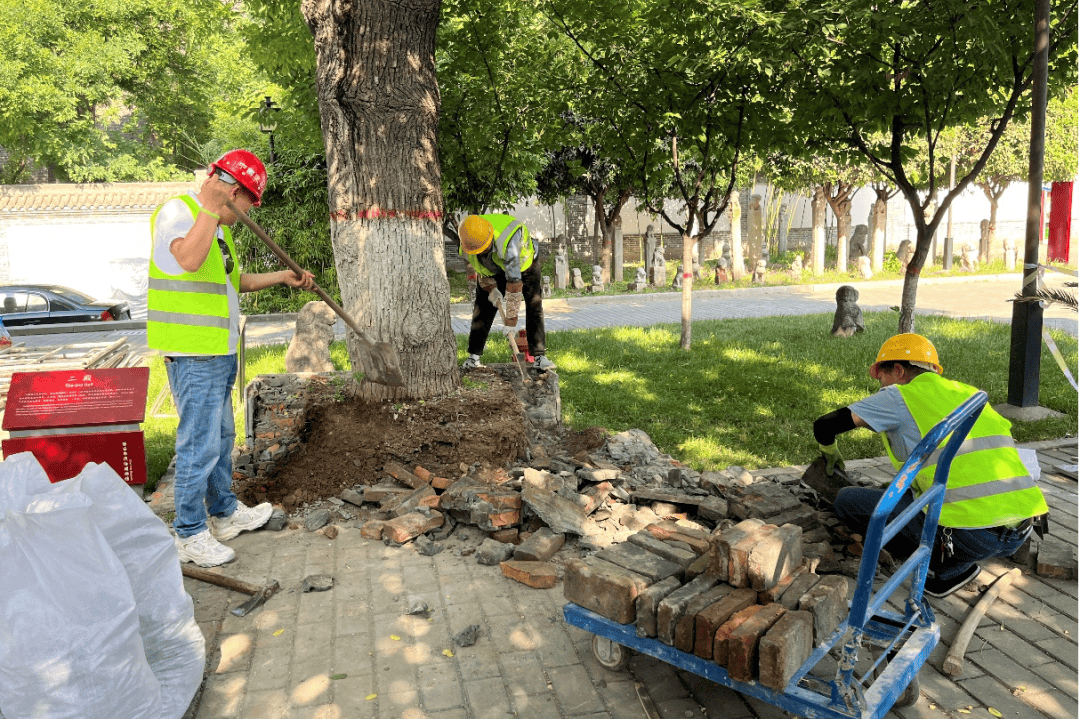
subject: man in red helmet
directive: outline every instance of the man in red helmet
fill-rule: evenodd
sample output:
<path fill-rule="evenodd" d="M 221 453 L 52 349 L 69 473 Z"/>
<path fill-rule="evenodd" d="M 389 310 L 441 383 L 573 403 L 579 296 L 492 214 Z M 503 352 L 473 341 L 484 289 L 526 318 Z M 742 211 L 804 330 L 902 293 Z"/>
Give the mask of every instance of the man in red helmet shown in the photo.
<path fill-rule="evenodd" d="M 149 346 L 164 354 L 167 374 L 180 419 L 176 434 L 175 511 L 176 544 L 180 558 L 208 568 L 233 560 L 235 551 L 220 543 L 266 523 L 273 510 L 268 502 L 249 509 L 239 501 L 233 491 L 231 454 L 235 438 L 231 394 L 237 371 L 237 348 L 239 341 L 239 294 L 281 284 L 308 290 L 315 284 L 311 272 L 298 277 L 288 270 L 257 274 L 241 273 L 230 228 L 239 218 L 224 204 L 229 200 L 243 212 L 260 205 L 266 182 L 265 166 L 252 152 L 239 149 L 225 153 L 207 169 L 209 176 L 198 191 L 169 199 L 151 215 L 152 248 L 149 271 L 147 333 Z"/>

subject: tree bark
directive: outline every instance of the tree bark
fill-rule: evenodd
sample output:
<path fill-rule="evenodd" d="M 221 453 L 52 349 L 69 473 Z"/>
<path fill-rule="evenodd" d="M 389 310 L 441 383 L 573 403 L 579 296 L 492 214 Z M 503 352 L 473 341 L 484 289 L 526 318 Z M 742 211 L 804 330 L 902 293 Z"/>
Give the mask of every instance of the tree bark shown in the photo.
<path fill-rule="evenodd" d="M 819 186 L 814 191 L 812 202 L 812 234 L 811 257 L 811 270 L 813 274 L 819 276 L 824 273 L 826 237 L 825 226 L 825 209 L 827 202 L 824 189 Z"/>
<path fill-rule="evenodd" d="M 682 349 L 687 351 L 691 350 L 692 336 L 692 292 L 694 279 L 693 274 L 693 251 L 695 239 L 684 231 L 682 237 L 683 257 L 682 266 L 681 323 L 681 337 L 680 344 Z M 688 226 L 692 223 L 688 222 Z"/>
<path fill-rule="evenodd" d="M 440 99 L 435 73 L 434 53 L 440 6 L 439 0 L 407 0 L 393 4 L 366 0 L 344 3 L 327 0 L 302 0 L 301 11 L 314 37 L 319 108 L 328 166 L 328 187 L 331 235 L 343 306 L 374 339 L 389 342 L 397 351 L 406 387 L 393 389 L 365 382 L 358 384 L 357 393 L 368 399 L 438 396 L 453 391 L 460 381 L 456 363 L 456 347 L 449 316 L 449 286 L 445 271 L 441 225 L 443 211 L 436 137 Z M 354 367 L 360 366 L 359 350 L 352 336 L 348 338 L 349 356 Z"/>
<path fill-rule="evenodd" d="M 741 226 L 742 209 L 738 191 L 731 193 L 729 200 L 731 231 L 731 268 L 733 280 L 738 280 L 745 276 L 746 272 L 742 245 Z"/>
<path fill-rule="evenodd" d="M 882 272 L 886 238 L 887 212 L 887 201 L 880 197 L 874 203 L 872 211 L 872 228 L 870 233 L 871 251 L 871 266 L 874 273 Z"/>

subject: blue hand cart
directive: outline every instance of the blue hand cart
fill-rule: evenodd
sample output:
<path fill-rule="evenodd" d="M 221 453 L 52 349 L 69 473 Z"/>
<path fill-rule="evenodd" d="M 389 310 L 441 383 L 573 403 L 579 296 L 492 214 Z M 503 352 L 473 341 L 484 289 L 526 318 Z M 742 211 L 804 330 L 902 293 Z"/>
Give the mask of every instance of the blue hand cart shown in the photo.
<path fill-rule="evenodd" d="M 919 697 L 918 673 L 941 637 L 939 628 L 923 592 L 951 463 L 987 401 L 987 393 L 979 391 L 936 425 L 918 444 L 882 496 L 869 522 L 855 592 L 849 604 L 849 613 L 837 629 L 818 646 L 780 692 L 757 683 L 732 680 L 724 667 L 653 639 L 637 637 L 634 625 L 620 625 L 576 604 L 565 604 L 563 612 L 567 623 L 593 633 L 592 648 L 599 663 L 615 671 L 625 668 L 632 649 L 807 719 L 880 719 L 894 706 L 911 706 Z M 920 546 L 876 592 L 872 590 L 881 548 L 924 507 L 926 512 Z M 908 489 L 918 472 L 929 463 L 936 463 L 933 485 L 892 522 L 886 521 L 904 492 Z M 911 579 L 902 613 L 882 608 L 909 575 Z M 830 655 L 840 643 L 839 658 L 829 662 Z"/>

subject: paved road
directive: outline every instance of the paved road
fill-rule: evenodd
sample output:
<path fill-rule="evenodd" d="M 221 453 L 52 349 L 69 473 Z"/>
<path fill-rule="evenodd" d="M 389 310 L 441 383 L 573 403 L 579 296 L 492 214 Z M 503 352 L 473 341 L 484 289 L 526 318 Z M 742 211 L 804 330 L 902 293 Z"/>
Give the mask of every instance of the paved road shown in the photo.
<path fill-rule="evenodd" d="M 586 329 L 611 326 L 648 326 L 660 323 L 679 323 L 681 316 L 681 296 L 676 293 L 649 293 L 546 300 L 544 304 L 545 324 L 549 331 Z M 838 284 L 698 291 L 693 294 L 693 319 L 730 319 L 784 315 L 831 314 L 836 310 L 835 293 Z M 925 278 L 920 281 L 916 312 L 1009 323 L 1012 315 L 1012 300 L 1021 285 L 1019 274 L 948 278 Z M 292 338 L 296 314 L 250 316 L 245 338 L 248 345 L 285 344 Z M 856 283 L 863 312 L 884 310 L 901 303 L 902 283 L 898 280 Z M 66 336 L 63 341 L 91 342 L 110 341 L 126 335 L 136 345 L 145 344 L 145 331 L 139 328 L 110 332 L 80 332 Z M 1058 305 L 1052 305 L 1044 312 L 1044 324 L 1078 336 L 1077 314 Z M 454 333 L 468 334 L 471 304 L 451 305 L 451 321 Z M 20 336 L 15 340 L 33 346 L 58 344 L 58 335 Z M 1054 273 L 1046 278 L 1048 287 L 1063 287 L 1063 282 L 1073 278 Z M 334 330 L 339 337 L 345 337 L 345 324 L 339 320 Z"/>

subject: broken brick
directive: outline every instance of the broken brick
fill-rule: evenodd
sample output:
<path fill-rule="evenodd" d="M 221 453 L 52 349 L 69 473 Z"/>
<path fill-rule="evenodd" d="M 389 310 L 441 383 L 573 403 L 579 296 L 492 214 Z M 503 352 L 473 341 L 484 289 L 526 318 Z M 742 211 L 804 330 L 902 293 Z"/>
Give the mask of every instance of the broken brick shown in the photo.
<path fill-rule="evenodd" d="M 386 522 L 383 532 L 383 537 L 388 537 L 393 541 L 400 544 L 408 541 L 419 535 L 442 526 L 444 519 L 443 515 L 436 511 L 431 511 L 430 514 L 415 512 L 403 515 Z"/>
<path fill-rule="evenodd" d="M 674 562 L 685 568 L 689 566 L 698 557 L 695 553 L 675 546 L 665 541 L 658 539 L 648 532 L 640 531 L 629 536 L 628 541 L 657 555 L 666 560 Z"/>
<path fill-rule="evenodd" d="M 457 481 L 443 477 L 437 477 L 433 476 L 429 485 L 438 490 L 443 490 L 447 489 Z"/>
<path fill-rule="evenodd" d="M 363 538 L 370 539 L 381 540 L 386 523 L 385 521 L 377 520 L 370 520 L 365 522 L 361 528 L 361 535 Z"/>
<path fill-rule="evenodd" d="M 392 517 L 398 517 L 411 512 L 420 506 L 422 500 L 426 497 L 435 496 L 435 491 L 428 484 L 423 484 L 422 486 L 412 491 L 385 507 L 389 510 Z"/>
<path fill-rule="evenodd" d="M 565 541 L 565 534 L 556 534 L 546 527 L 542 527 L 527 538 L 516 548 L 514 555 L 515 559 L 526 561 L 547 561 L 562 547 Z"/>
<path fill-rule="evenodd" d="M 790 610 L 794 610 L 798 609 L 801 598 L 820 581 L 821 577 L 813 572 L 803 570 L 794 574 L 794 580 L 782 594 L 777 599 L 778 602 Z"/>
<path fill-rule="evenodd" d="M 418 465 L 413 468 L 413 474 L 420 478 L 421 480 L 430 485 L 433 475 L 430 471 Z"/>
<path fill-rule="evenodd" d="M 509 528 L 507 529 L 502 529 L 491 533 L 490 537 L 496 541 L 502 543 L 510 543 L 517 544 L 519 539 L 519 530 L 516 528 Z"/>
<path fill-rule="evenodd" d="M 663 521 L 647 525 L 644 529 L 658 539 L 683 542 L 690 546 L 692 550 L 700 556 L 707 553 L 709 549 L 709 542 L 708 535 L 703 532 L 692 532 L 691 528 L 682 526 L 670 521 Z"/>
<path fill-rule="evenodd" d="M 553 564 L 546 562 L 541 562 L 511 560 L 500 563 L 500 567 L 504 575 L 528 586 L 536 588 L 549 588 L 554 587 L 557 581 L 557 571 Z"/>
<path fill-rule="evenodd" d="M 417 489 L 423 486 L 427 486 L 427 482 L 411 472 L 407 469 L 396 462 L 388 461 L 384 467 L 384 471 L 396 480 L 414 489 Z"/>

